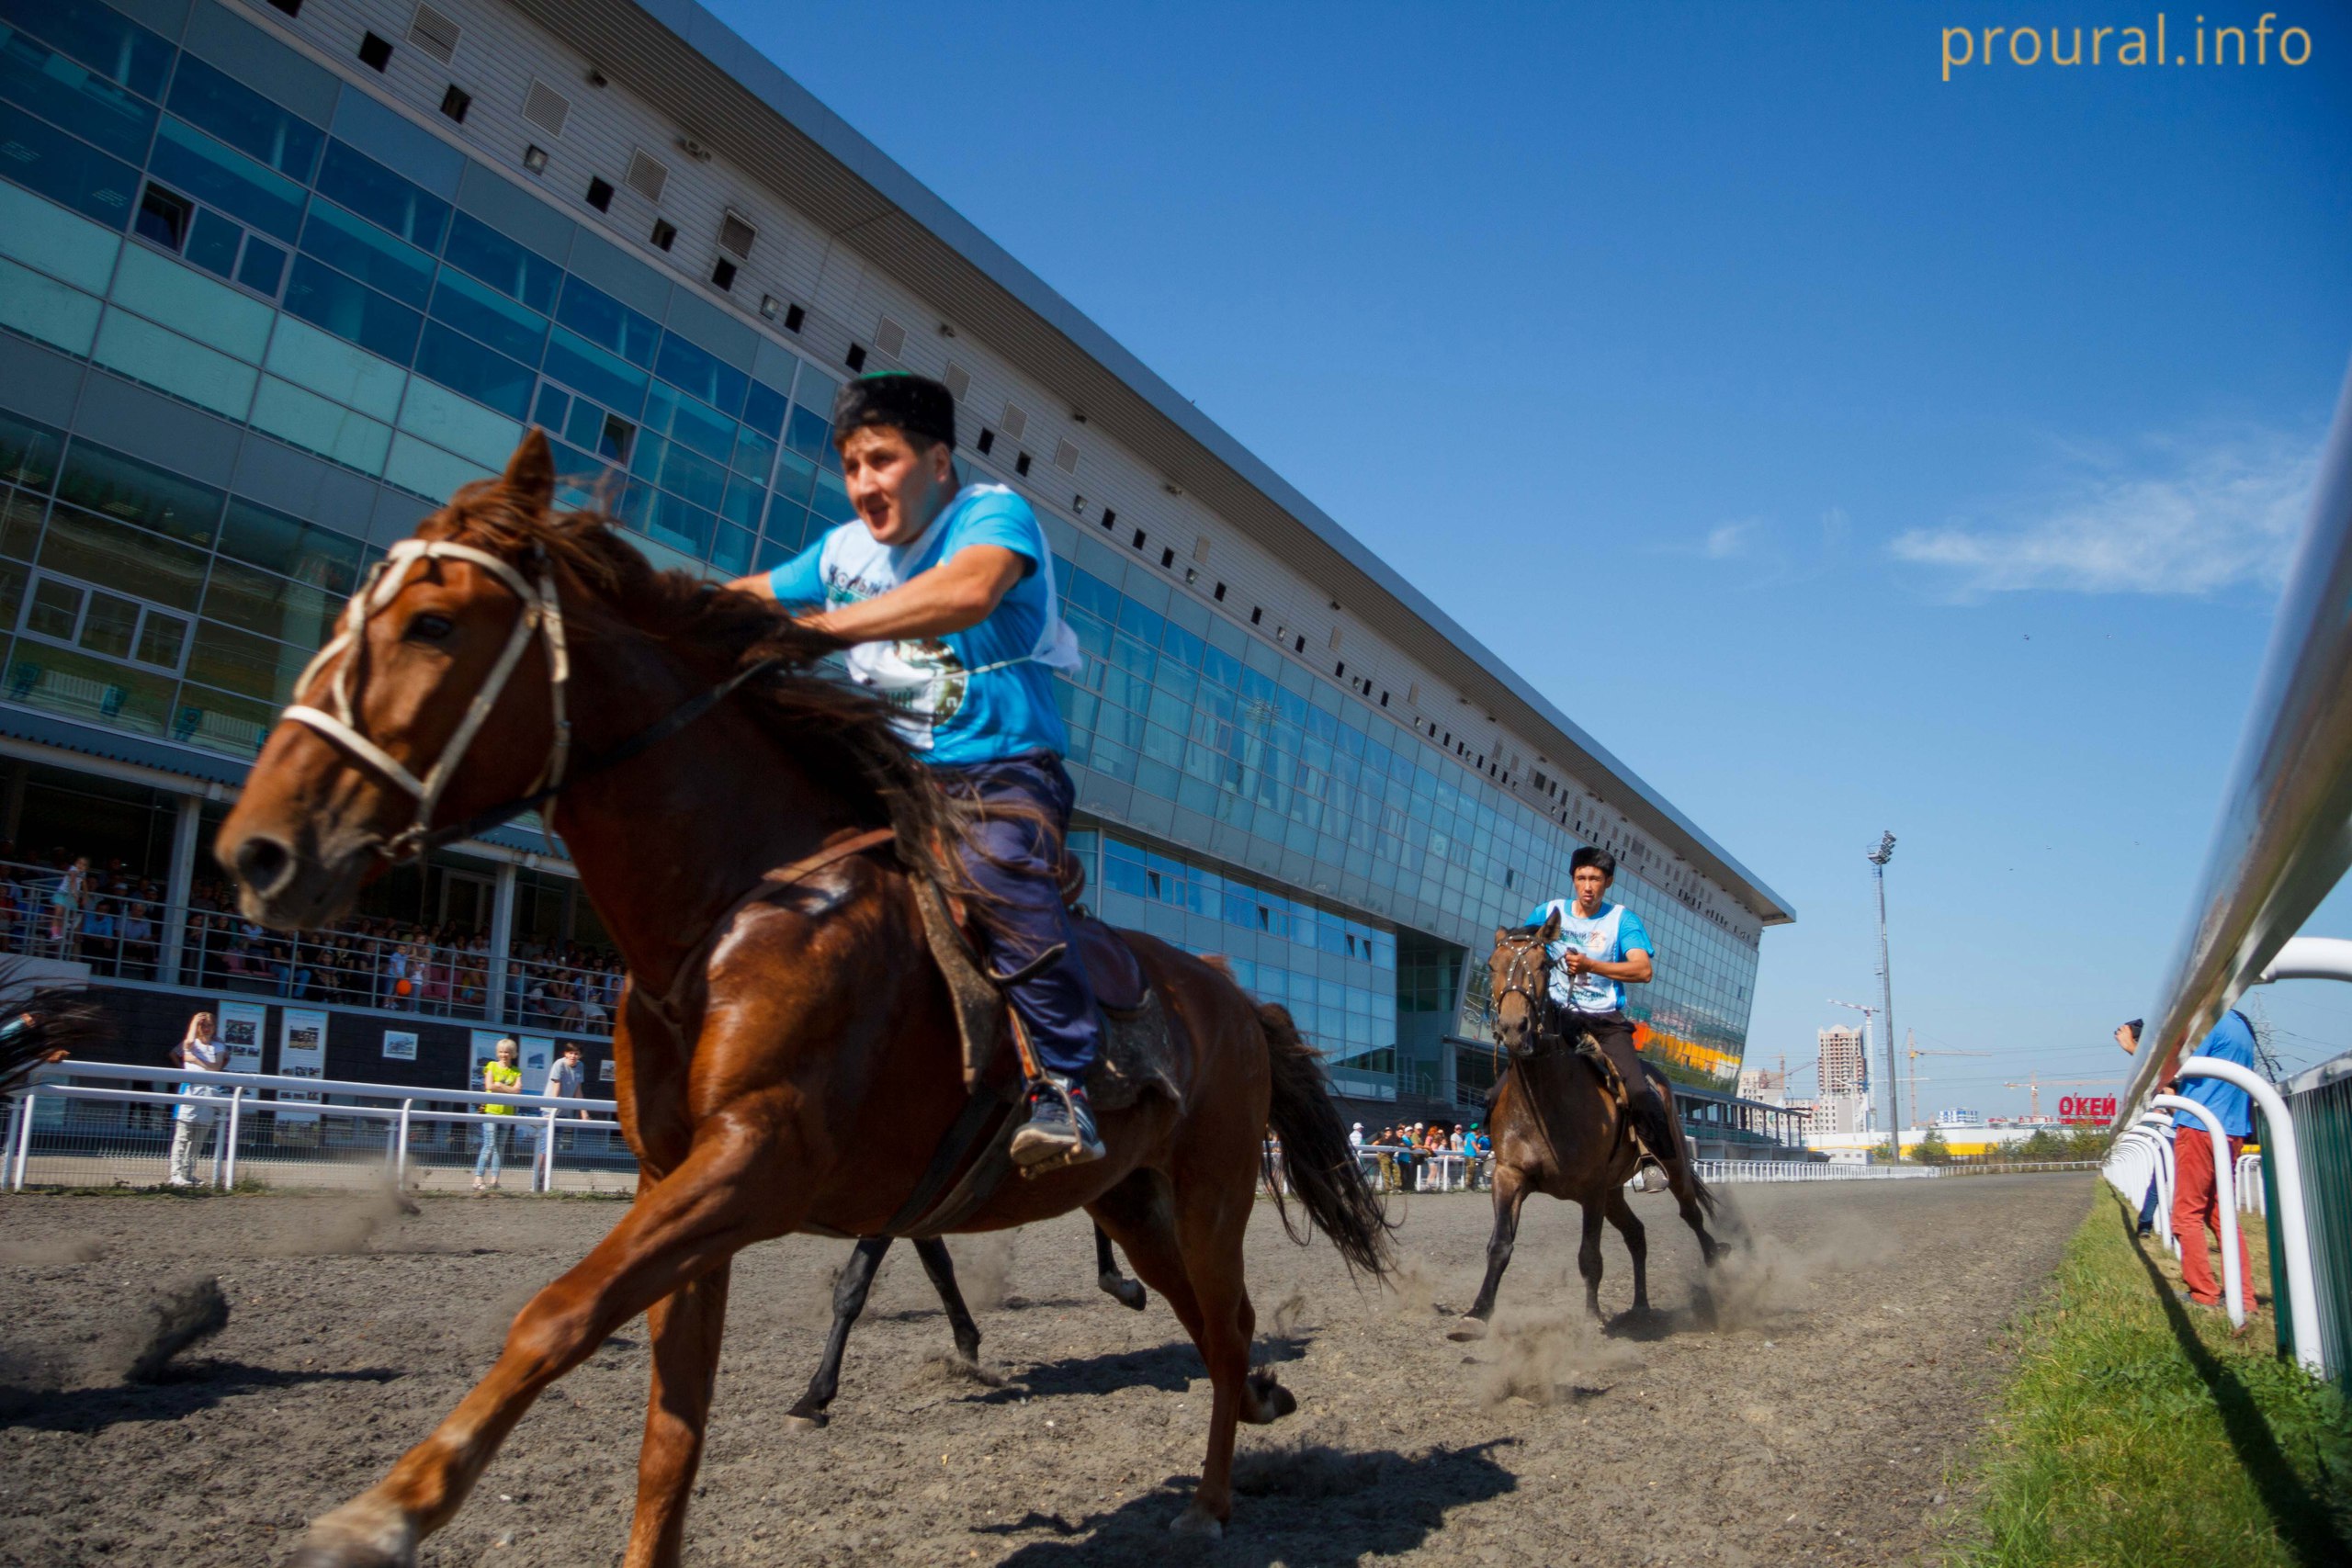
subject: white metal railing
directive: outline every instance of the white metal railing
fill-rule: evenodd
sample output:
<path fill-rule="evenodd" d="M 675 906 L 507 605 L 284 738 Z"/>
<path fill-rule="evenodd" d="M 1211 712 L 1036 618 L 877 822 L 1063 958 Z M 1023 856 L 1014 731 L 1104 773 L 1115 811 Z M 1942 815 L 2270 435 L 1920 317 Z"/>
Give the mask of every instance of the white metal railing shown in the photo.
<path fill-rule="evenodd" d="M 2121 1130 L 2146 1108 L 2168 1061 L 2195 1048 L 2228 1008 L 2267 973 L 2301 973 L 2286 946 L 2352 864 L 2352 617 L 2344 612 L 2352 600 L 2352 378 L 2347 378 L 2320 459 L 2311 513 L 2298 547 L 2204 864 L 2115 1123 Z M 2300 1160 L 2294 1156 L 2294 1130 L 2280 1096 L 2248 1072 L 2243 1086 L 2263 1104 L 2279 1207 L 2275 1222 L 2287 1268 L 2290 1340 L 2297 1359 L 2314 1371 L 2325 1373 Z M 2209 1062 L 2197 1058 L 2179 1063 L 2183 1075 Z"/>
<path fill-rule="evenodd" d="M 337 1122 L 381 1124 L 383 1177 L 397 1185 L 413 1185 L 413 1166 L 486 1159 L 479 1132 L 470 1149 L 464 1145 L 463 1129 L 484 1129 L 496 1140 L 503 1167 L 505 1144 L 518 1138 L 531 1143 L 532 1190 L 552 1191 L 567 1146 L 574 1174 L 594 1171 L 633 1180 L 634 1158 L 617 1134 L 615 1100 L 390 1085 L 289 1075 L 187 1071 L 76 1060 L 42 1067 L 12 1102 L 4 1148 L 6 1186 L 22 1191 L 40 1160 L 44 1179 L 85 1174 L 115 1185 L 155 1164 L 157 1134 L 174 1134 L 180 1107 L 203 1114 L 211 1129 L 206 1186 L 234 1188 L 241 1156 L 296 1180 L 318 1179 L 325 1168 L 347 1168 L 374 1145 L 327 1134 Z M 73 1105 L 123 1108 L 119 1121 L 75 1126 L 70 1115 Z M 281 1128 L 311 1129 L 297 1142 L 277 1139 Z M 266 1148 L 257 1143 L 265 1116 L 274 1138 Z M 161 1123 L 140 1126 L 130 1118 L 161 1114 Z M 45 1100 L 61 1109 L 53 1121 L 40 1108 Z M 490 1113 L 482 1106 L 514 1107 L 513 1113 Z"/>
<path fill-rule="evenodd" d="M 1360 1169 L 1387 1190 L 1395 1190 L 1395 1171 L 1399 1161 L 1408 1163 L 1413 1174 L 1414 1192 L 1474 1190 L 1480 1188 L 1488 1156 L 1430 1150 L 1417 1146 L 1366 1144 L 1353 1146 Z M 1382 1173 L 1384 1155 L 1387 1157 L 1385 1178 Z"/>
<path fill-rule="evenodd" d="M 2149 1101 L 2153 1109 L 2176 1111 L 2195 1117 L 2211 1143 L 2222 1266 L 2223 1299 L 2233 1328 L 2245 1326 L 2247 1282 L 2242 1277 L 2238 1224 L 2233 1192 L 2235 1162 L 2230 1150 L 2228 1134 L 2219 1116 L 2204 1103 L 2176 1094 L 2158 1094 Z M 2203 1226 L 2200 1221 L 2194 1235 L 2181 1239 L 2183 1245 L 2203 1248 Z"/>
<path fill-rule="evenodd" d="M 2306 1213 L 2297 1129 L 2284 1100 L 2275 1087 L 2252 1070 L 2234 1063 L 2200 1056 L 2183 1060 L 2178 1066 L 2179 1077 L 2213 1077 L 2245 1090 L 2264 1113 L 2265 1155 L 2275 1155 L 2279 1206 L 2278 1232 L 2284 1257 L 2290 1341 L 2299 1360 L 2316 1372 L 2324 1369 L 2320 1347 L 2319 1305 Z M 2208 1120 L 2216 1139 L 2214 1150 L 2217 1182 L 2224 1180 L 2233 1161 L 2217 1120 Z M 2220 1196 L 2227 1224 L 2233 1233 L 2235 1221 L 2225 1189 Z"/>
<path fill-rule="evenodd" d="M 608 1036 L 621 983 L 617 967 L 588 968 L 509 954 L 502 966 L 485 941 L 434 944 L 420 934 L 379 935 L 357 928 L 287 935 L 263 931 L 223 910 L 196 906 L 175 914 L 164 899 L 110 890 L 106 874 L 90 872 L 75 893 L 61 868 L 0 861 L 0 951 L 88 964 L 94 979 L 246 994 L 261 998 L 502 1022 L 507 1026 L 600 1038 Z M 175 957 L 171 937 L 175 922 L 180 937 Z"/>
<path fill-rule="evenodd" d="M 2256 1152 L 2239 1155 L 2236 1164 L 2236 1187 L 2237 1206 L 2241 1212 L 2261 1216 L 2267 1215 L 2267 1199 L 2262 1180 L 2262 1156 Z"/>
<path fill-rule="evenodd" d="M 1947 1175 L 1949 1167 L 1830 1163 L 1798 1160 L 1754 1161 L 1702 1158 L 1692 1163 L 1700 1178 L 1708 1183 L 1797 1182 L 1935 1179 Z"/>

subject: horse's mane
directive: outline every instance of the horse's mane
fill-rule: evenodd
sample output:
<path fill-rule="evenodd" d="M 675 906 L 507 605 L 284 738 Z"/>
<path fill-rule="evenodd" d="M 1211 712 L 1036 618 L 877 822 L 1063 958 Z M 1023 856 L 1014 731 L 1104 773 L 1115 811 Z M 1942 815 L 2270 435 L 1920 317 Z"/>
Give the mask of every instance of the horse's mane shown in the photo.
<path fill-rule="evenodd" d="M 628 542 L 611 515 L 594 508 L 564 512 L 531 506 L 503 480 L 468 484 L 417 530 L 423 538 L 460 538 L 517 563 L 536 550 L 594 593 L 602 611 L 710 668 L 714 681 L 755 661 L 780 660 L 772 671 L 745 684 L 737 694 L 790 750 L 813 780 L 878 825 L 894 828 L 901 859 L 947 889 L 968 895 L 970 882 L 952 848 L 968 831 L 976 808 L 945 792 L 898 731 L 889 704 L 820 667 L 846 643 L 794 621 L 766 601 L 719 587 L 683 571 L 656 569 Z"/>

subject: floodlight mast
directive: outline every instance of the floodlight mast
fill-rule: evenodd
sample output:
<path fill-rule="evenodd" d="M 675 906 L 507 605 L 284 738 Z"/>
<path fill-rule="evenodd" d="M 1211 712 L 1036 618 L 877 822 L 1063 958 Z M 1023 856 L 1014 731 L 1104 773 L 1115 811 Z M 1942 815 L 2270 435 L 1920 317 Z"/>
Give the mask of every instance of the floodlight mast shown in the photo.
<path fill-rule="evenodd" d="M 1877 899 L 1880 954 L 1879 974 L 1882 983 L 1881 1023 L 1886 1059 L 1886 1076 L 1889 1131 L 1898 1151 L 1901 1123 L 1892 1001 L 1886 910 L 1883 874 L 1897 840 L 1892 831 L 1884 831 L 1878 845 L 1866 855 L 1872 866 Z"/>

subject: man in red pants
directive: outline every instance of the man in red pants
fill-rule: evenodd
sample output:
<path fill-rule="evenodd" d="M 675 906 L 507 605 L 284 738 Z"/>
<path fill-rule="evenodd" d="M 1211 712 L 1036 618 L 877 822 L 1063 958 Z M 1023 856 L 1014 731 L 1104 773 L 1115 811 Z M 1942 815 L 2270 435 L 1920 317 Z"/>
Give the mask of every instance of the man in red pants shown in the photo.
<path fill-rule="evenodd" d="M 2189 1111 L 2175 1110 L 2175 1199 L 2171 1222 L 2180 1245 L 2180 1269 L 2192 1302 L 2204 1306 L 2221 1306 L 2223 1293 L 2208 1259 L 2206 1235 L 2209 1228 L 2220 1242 L 2222 1220 L 2217 1193 L 2214 1143 L 2205 1124 Z M 2252 1131 L 2250 1097 L 2245 1090 L 2216 1077 L 2192 1076 L 2180 1079 L 2177 1092 L 2207 1107 L 2218 1117 L 2227 1135 L 2228 1157 L 2233 1162 Z M 2255 1039 L 2249 1022 L 2234 1009 L 2219 1022 L 2191 1055 L 2216 1058 L 2253 1068 L 2256 1065 Z M 2239 1235 L 2241 1278 L 2249 1307 L 2254 1297 L 2255 1279 L 2242 1227 Z M 2177 1069 L 2177 1061 L 2168 1059 L 2158 1081 L 2169 1079 Z"/>

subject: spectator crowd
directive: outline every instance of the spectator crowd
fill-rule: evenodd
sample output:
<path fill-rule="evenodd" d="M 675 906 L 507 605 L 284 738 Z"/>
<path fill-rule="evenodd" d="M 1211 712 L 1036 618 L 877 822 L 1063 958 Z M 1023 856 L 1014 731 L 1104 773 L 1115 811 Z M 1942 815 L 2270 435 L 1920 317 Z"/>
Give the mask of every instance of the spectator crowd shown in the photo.
<path fill-rule="evenodd" d="M 485 1017 L 493 965 L 489 935 L 458 924 L 426 925 L 380 917 L 356 917 L 327 931 L 293 936 L 266 930 L 237 914 L 232 888 L 220 881 L 199 880 L 191 887 L 188 924 L 177 976 L 163 975 L 166 891 L 156 880 L 130 874 L 119 859 L 95 868 L 90 858 L 54 849 L 42 863 L 25 861 L 13 844 L 0 842 L 0 950 L 85 963 L 96 976 L 175 983 L 298 1002 L 379 1008 L 442 1016 Z M 617 953 L 582 944 L 527 940 L 516 942 L 505 968 L 505 1019 L 519 1026 L 599 1035 L 609 1033 L 625 973 Z"/>
<path fill-rule="evenodd" d="M 1368 1134 L 1361 1122 L 1353 1124 L 1349 1140 L 1358 1152 L 1358 1160 L 1385 1193 L 1451 1185 L 1483 1190 L 1492 1185 L 1492 1141 L 1481 1125 L 1399 1122 Z"/>

